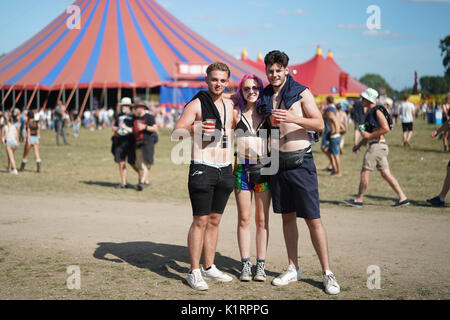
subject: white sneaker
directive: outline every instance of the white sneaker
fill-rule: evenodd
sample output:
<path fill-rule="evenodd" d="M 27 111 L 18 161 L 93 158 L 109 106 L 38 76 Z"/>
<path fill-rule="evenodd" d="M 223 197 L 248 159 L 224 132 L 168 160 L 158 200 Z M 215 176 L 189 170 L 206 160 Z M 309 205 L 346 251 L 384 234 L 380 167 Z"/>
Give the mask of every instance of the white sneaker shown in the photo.
<path fill-rule="evenodd" d="M 301 274 L 300 269 L 297 269 L 297 271 L 293 265 L 289 265 L 282 274 L 272 280 L 272 284 L 276 286 L 283 286 L 288 284 L 288 283 L 301 280 Z"/>
<path fill-rule="evenodd" d="M 232 281 L 232 277 L 228 275 L 225 274 L 216 268 L 217 267 L 213 264 L 209 270 L 204 270 L 202 266 L 202 270 L 201 268 L 202 277 L 206 280 L 211 280 L 221 282 L 228 282 Z"/>
<path fill-rule="evenodd" d="M 18 175 L 18 173 L 17 169 L 15 169 L 9 172 L 14 175 Z"/>
<path fill-rule="evenodd" d="M 200 270 L 201 269 L 194 269 L 196 270 L 192 270 L 192 272 L 188 272 L 187 281 L 190 286 L 194 289 L 196 290 L 203 291 L 208 290 L 208 286 L 207 284 L 202 277 Z"/>
<path fill-rule="evenodd" d="M 329 270 L 326 270 L 325 275 L 323 275 L 323 282 L 326 294 L 335 295 L 339 293 L 340 292 L 340 288 L 339 284 L 338 284 L 334 274 Z"/>

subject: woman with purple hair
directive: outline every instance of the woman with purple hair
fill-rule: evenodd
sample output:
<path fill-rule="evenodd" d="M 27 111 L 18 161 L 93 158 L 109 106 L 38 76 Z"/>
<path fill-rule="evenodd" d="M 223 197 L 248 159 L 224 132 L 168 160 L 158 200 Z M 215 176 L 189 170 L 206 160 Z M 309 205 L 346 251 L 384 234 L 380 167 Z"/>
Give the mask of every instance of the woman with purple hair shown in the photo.
<path fill-rule="evenodd" d="M 237 150 L 234 170 L 235 178 L 235 193 L 238 210 L 238 241 L 242 264 L 241 281 L 252 281 L 252 264 L 250 260 L 250 250 L 251 238 L 250 229 L 252 212 L 252 197 L 254 193 L 255 203 L 256 243 L 257 258 L 256 271 L 253 281 L 266 281 L 265 266 L 265 259 L 267 248 L 269 232 L 269 210 L 271 198 L 268 176 L 253 174 L 251 168 L 261 163 L 264 158 L 268 157 L 268 147 L 270 124 L 267 117 L 257 111 L 257 104 L 263 89 L 263 84 L 261 79 L 254 75 L 245 75 L 239 83 L 237 91 L 237 104 L 234 111 L 235 134 L 237 139 Z"/>

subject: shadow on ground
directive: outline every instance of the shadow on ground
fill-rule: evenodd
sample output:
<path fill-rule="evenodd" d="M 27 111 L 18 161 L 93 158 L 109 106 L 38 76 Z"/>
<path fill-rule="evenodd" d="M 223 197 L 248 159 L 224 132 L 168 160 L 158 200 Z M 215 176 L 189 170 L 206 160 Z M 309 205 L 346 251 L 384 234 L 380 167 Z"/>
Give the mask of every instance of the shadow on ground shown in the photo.
<path fill-rule="evenodd" d="M 109 261 L 116 263 L 127 263 L 136 267 L 148 270 L 164 277 L 181 281 L 187 285 L 186 275 L 190 268 L 180 265 L 182 264 L 189 264 L 188 250 L 186 246 L 148 242 L 130 242 L 122 243 L 102 242 L 97 244 L 98 246 L 93 255 L 97 259 Z M 238 278 L 241 271 L 241 262 L 223 255 L 219 252 L 216 252 L 215 263 L 219 269 Z M 267 276 L 276 276 L 279 274 L 266 270 Z"/>

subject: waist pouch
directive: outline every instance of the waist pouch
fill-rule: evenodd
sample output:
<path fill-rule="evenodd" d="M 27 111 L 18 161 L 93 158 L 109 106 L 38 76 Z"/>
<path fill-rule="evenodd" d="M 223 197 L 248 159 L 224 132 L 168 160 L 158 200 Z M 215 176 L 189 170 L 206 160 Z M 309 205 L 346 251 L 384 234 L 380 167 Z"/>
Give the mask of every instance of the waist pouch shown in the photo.
<path fill-rule="evenodd" d="M 270 179 L 268 175 L 262 175 L 261 173 L 261 169 L 265 167 L 269 167 L 271 165 L 270 162 L 267 164 L 257 164 L 253 165 L 246 169 L 249 181 L 254 184 L 261 184 L 266 182 Z"/>
<path fill-rule="evenodd" d="M 312 153 L 308 153 L 311 149 L 311 147 L 309 147 L 304 149 L 296 151 L 290 152 L 279 152 L 279 160 L 280 158 L 279 166 L 279 170 L 290 170 L 298 168 L 302 165 L 305 158 L 313 158 Z"/>

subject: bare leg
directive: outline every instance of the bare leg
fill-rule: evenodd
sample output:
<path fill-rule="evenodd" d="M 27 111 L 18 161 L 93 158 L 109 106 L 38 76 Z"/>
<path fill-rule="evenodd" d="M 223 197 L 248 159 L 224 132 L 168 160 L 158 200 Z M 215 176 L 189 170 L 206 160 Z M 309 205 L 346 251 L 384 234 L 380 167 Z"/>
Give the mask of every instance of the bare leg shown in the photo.
<path fill-rule="evenodd" d="M 389 169 L 385 169 L 387 170 L 381 170 L 380 172 L 382 177 L 388 182 L 391 187 L 397 194 L 400 202 L 406 200 L 407 198 L 405 194 L 403 192 L 397 180 L 391 173 Z"/>
<path fill-rule="evenodd" d="M 304 219 L 309 229 L 311 240 L 317 255 L 318 255 L 319 259 L 322 269 L 323 275 L 325 272 L 325 270 L 330 270 L 329 261 L 328 250 L 328 246 L 327 235 L 320 218 L 312 220 L 310 219 Z"/>
<path fill-rule="evenodd" d="M 445 198 L 450 188 L 450 166 L 447 166 L 447 172 L 441 192 L 439 195 L 442 199 L 446 199 Z"/>
<path fill-rule="evenodd" d="M 16 170 L 16 168 L 14 156 L 14 152 L 13 148 L 9 147 L 7 147 L 7 151 L 9 159 L 9 165 L 12 170 Z"/>
<path fill-rule="evenodd" d="M 363 169 L 361 172 L 361 178 L 360 182 L 358 195 L 355 200 L 355 202 L 363 202 L 364 195 L 366 191 L 369 184 L 369 180 L 371 171 L 366 169 Z"/>
<path fill-rule="evenodd" d="M 33 145 L 33 151 L 35 155 L 36 161 L 41 161 L 39 150 L 39 145 Z"/>
<path fill-rule="evenodd" d="M 239 250 L 240 250 L 241 259 L 250 258 L 250 251 L 251 235 L 250 228 L 251 220 L 252 198 L 252 191 L 240 190 L 235 189 L 235 193 L 238 210 L 238 219 L 237 234 Z"/>
<path fill-rule="evenodd" d="M 296 212 L 292 212 L 294 213 L 282 214 L 283 231 L 285 242 L 288 257 L 288 261 L 289 265 L 294 265 L 298 270 L 298 232 Z"/>
<path fill-rule="evenodd" d="M 203 247 L 205 231 L 207 226 L 208 216 L 194 216 L 188 235 L 188 246 L 189 258 L 191 267 L 191 271 L 195 269 L 200 269 L 200 261 Z"/>
<path fill-rule="evenodd" d="M 215 255 L 216 251 L 218 236 L 219 230 L 219 226 L 221 219 L 222 215 L 217 213 L 211 213 L 208 217 L 206 228 L 204 235 L 203 250 L 203 264 L 207 270 L 207 268 L 214 264 Z"/>
<path fill-rule="evenodd" d="M 271 199 L 271 195 L 270 191 L 266 191 L 261 193 L 255 193 L 255 213 L 256 235 L 256 243 L 257 259 L 265 259 L 267 250 L 269 235 L 269 211 Z"/>
<path fill-rule="evenodd" d="M 126 166 L 125 162 L 119 162 L 119 171 L 122 185 L 127 183 L 127 173 Z"/>

